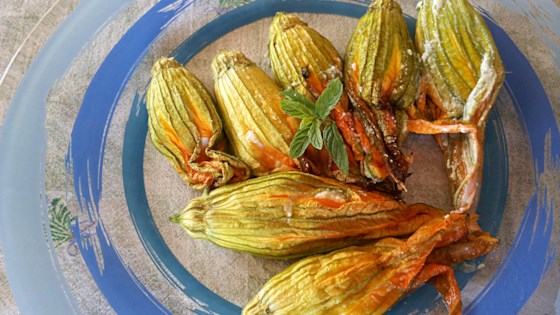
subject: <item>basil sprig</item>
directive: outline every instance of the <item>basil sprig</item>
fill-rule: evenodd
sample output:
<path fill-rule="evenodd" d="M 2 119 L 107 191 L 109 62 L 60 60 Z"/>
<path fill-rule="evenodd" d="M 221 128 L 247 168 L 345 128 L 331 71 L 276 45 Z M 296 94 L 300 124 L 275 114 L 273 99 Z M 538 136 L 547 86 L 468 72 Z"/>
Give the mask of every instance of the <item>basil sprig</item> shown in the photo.
<path fill-rule="evenodd" d="M 285 113 L 296 118 L 301 119 L 300 127 L 294 136 L 290 145 L 290 157 L 297 158 L 301 156 L 310 144 L 317 149 L 322 149 L 324 142 L 331 157 L 340 170 L 346 175 L 348 175 L 348 158 L 345 144 L 336 124 L 329 117 L 331 110 L 336 106 L 343 92 L 343 87 L 341 79 L 337 78 L 330 82 L 315 103 L 293 90 L 287 90 L 283 92 L 285 99 L 280 102 L 281 106 Z"/>

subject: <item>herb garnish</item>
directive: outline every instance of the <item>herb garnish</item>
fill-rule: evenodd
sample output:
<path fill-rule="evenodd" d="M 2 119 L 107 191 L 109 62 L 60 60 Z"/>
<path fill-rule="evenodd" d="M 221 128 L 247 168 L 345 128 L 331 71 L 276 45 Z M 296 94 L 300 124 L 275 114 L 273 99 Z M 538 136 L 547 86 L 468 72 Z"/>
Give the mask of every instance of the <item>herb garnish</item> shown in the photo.
<path fill-rule="evenodd" d="M 296 118 L 301 119 L 300 127 L 294 136 L 290 145 L 290 157 L 297 158 L 301 156 L 310 144 L 317 149 L 322 149 L 324 142 L 331 157 L 340 170 L 346 175 L 348 175 L 348 158 L 345 145 L 342 137 L 334 121 L 329 118 L 329 114 L 338 102 L 343 92 L 343 87 L 341 79 L 337 78 L 330 82 L 315 103 L 293 90 L 287 90 L 282 93 L 286 99 L 282 100 L 280 104 L 285 113 Z"/>

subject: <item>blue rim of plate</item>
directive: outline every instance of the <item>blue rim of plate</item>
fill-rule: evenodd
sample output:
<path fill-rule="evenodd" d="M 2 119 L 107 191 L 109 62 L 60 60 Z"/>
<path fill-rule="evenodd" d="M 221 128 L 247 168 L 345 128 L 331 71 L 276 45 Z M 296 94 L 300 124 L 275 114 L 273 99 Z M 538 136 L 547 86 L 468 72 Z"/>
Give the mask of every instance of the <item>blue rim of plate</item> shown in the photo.
<path fill-rule="evenodd" d="M 82 212 L 98 217 L 102 191 L 103 157 L 108 128 L 122 92 L 132 74 L 146 53 L 150 45 L 174 18 L 197 0 L 183 1 L 169 9 L 176 1 L 160 1 L 131 27 L 109 54 L 90 83 L 74 126 L 69 152 L 68 167 L 73 173 L 76 193 L 79 199 Z M 466 313 L 488 312 L 515 313 L 519 311 L 534 291 L 556 255 L 552 245 L 553 205 L 547 202 L 537 204 L 539 189 L 536 189 L 528 205 L 515 239 L 499 269 L 478 296 L 465 309 Z M 222 299 L 203 286 L 178 263 L 163 241 L 152 220 L 143 185 L 143 153 L 146 136 L 146 117 L 139 95 L 135 101 L 126 127 L 123 157 L 123 176 L 127 201 L 138 233 L 151 257 L 170 283 L 201 302 L 199 313 L 239 313 L 240 308 Z M 501 52 L 507 72 L 505 88 L 511 98 L 529 140 L 536 180 L 544 171 L 547 157 L 545 152 L 553 156 L 559 156 L 560 136 L 549 101 L 539 80 L 526 59 L 509 37 L 488 15 L 487 23 Z M 102 270 L 88 241 L 77 239 L 82 256 L 96 283 L 114 309 L 120 314 L 153 314 L 169 312 L 144 286 L 122 260 L 100 223 L 97 227 L 104 261 Z M 184 64 L 209 43 L 236 28 L 281 11 L 337 14 L 358 17 L 365 12 L 366 6 L 332 1 L 258 0 L 218 17 L 189 38 L 172 54 Z M 499 226 L 507 195 L 507 148 L 499 116 L 495 111 L 488 126 L 485 153 L 484 179 L 479 210 L 482 228 L 495 234 Z M 0 170 L 3 174 L 15 157 L 9 155 L 18 134 L 10 131 L 18 128 L 18 122 L 9 111 L 4 124 L 11 130 L 1 129 L 0 148 L 5 149 L 0 157 Z M 28 114 L 39 122 L 36 128 L 44 128 L 44 107 L 42 112 Z M 18 203 L 8 195 L 2 202 L 2 208 Z M 42 191 L 40 187 L 26 187 L 30 195 L 37 195 Z M 24 110 L 13 99 L 11 111 Z M 0 188 L 9 186 L 11 182 L 0 177 Z M 79 239 L 79 221 L 72 228 Z M 545 139 L 550 139 L 550 149 L 546 152 Z M 45 164 L 45 156 L 39 154 L 41 164 Z M 460 282 L 467 283 L 469 276 L 464 279 L 458 276 Z M 26 85 L 24 81 L 19 88 L 25 90 Z M 414 302 L 398 304 L 415 304 L 417 299 L 413 296 Z M 16 300 L 21 299 L 21 293 L 17 293 Z M 5 252 L 6 258 L 13 253 Z M 430 305 L 433 299 L 426 298 Z M 131 178 L 142 181 L 135 183 Z"/>

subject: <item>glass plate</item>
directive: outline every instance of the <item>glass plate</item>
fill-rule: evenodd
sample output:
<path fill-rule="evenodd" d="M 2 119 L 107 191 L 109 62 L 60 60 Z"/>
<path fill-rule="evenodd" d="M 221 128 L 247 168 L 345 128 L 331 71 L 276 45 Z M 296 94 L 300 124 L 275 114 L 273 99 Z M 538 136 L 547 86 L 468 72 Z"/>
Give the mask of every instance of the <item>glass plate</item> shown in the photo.
<path fill-rule="evenodd" d="M 81 3 L 38 54 L 13 98 L 0 135 L 0 175 L 2 244 L 11 288 L 22 313 L 80 313 L 158 314 L 162 313 L 239 314 L 241 307 L 269 278 L 287 266 L 288 262 L 270 261 L 222 249 L 204 241 L 191 239 L 176 225 L 169 222 L 168 217 L 182 209 L 197 193 L 188 188 L 147 140 L 147 116 L 143 99 L 153 61 L 168 54 L 186 65 L 212 90 L 211 59 L 220 48 L 240 49 L 270 74 L 266 53 L 266 41 L 271 17 L 278 11 L 299 12 L 304 20 L 330 38 L 341 53 L 356 22 L 368 5 L 362 1 L 320 1 L 273 0 L 163 1 L 153 4 L 104 1 Z M 495 39 L 508 74 L 487 127 L 483 183 L 477 211 L 481 227 L 502 240 L 498 248 L 486 257 L 456 267 L 456 275 L 461 287 L 465 313 L 541 313 L 553 309 L 560 282 L 556 254 L 558 231 L 559 169 L 560 136 L 551 103 L 529 61 L 489 13 L 480 8 Z M 416 155 L 406 201 L 423 202 L 447 209 L 450 205 L 442 158 L 431 137 L 411 136 L 405 148 Z M 440 312 L 443 306 L 435 290 L 426 286 L 412 293 L 391 310 L 393 314 Z M 402 1 L 408 26 L 414 30 L 414 3 Z"/>

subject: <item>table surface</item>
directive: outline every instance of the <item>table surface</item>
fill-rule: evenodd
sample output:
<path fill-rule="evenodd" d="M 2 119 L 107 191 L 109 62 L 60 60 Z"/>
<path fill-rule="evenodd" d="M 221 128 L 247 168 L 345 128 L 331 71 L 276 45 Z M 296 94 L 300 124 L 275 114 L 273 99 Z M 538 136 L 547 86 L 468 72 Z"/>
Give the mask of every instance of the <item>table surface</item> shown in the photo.
<path fill-rule="evenodd" d="M 532 64 L 543 84 L 553 106 L 556 120 L 560 122 L 560 90 L 558 84 L 560 77 L 560 0 L 537 0 L 533 1 L 511 0 L 501 0 L 499 1 L 471 1 L 489 11 L 490 15 L 505 29 Z M 70 13 L 78 4 L 78 0 L 2 0 L 2 9 L 0 13 L 0 75 L 4 74 L 9 67 L 11 76 L 2 77 L 2 95 L 0 95 L 0 129 L 9 105 L 10 99 L 26 69 L 32 61 L 35 55 L 66 14 Z M 2 259 L 2 249 L 0 246 L 0 314 L 19 314 L 15 300 L 10 291 L 4 263 Z M 546 308 L 527 308 L 541 310 L 550 314 L 558 311 L 560 302 L 556 301 L 556 307 L 551 299 L 555 294 L 545 293 L 548 300 L 543 301 L 541 297 L 545 295 L 544 289 L 539 289 L 529 301 L 529 305 L 545 304 Z M 50 28 L 34 29 L 35 25 L 43 18 L 52 19 Z M 156 1 L 143 1 L 131 4 L 132 6 L 151 5 Z M 54 17 L 48 14 L 53 7 L 62 12 Z M 557 259 L 552 269 L 558 274 L 560 267 Z M 26 55 L 14 62 L 13 56 L 19 53 Z M 399 1 L 412 6 L 414 1 L 405 1 Z M 19 51 L 23 43 L 25 51 Z M 30 33 L 31 40 L 27 40 Z M 556 206 L 557 213 L 560 208 Z M 558 223 L 558 212 L 556 218 Z"/>

